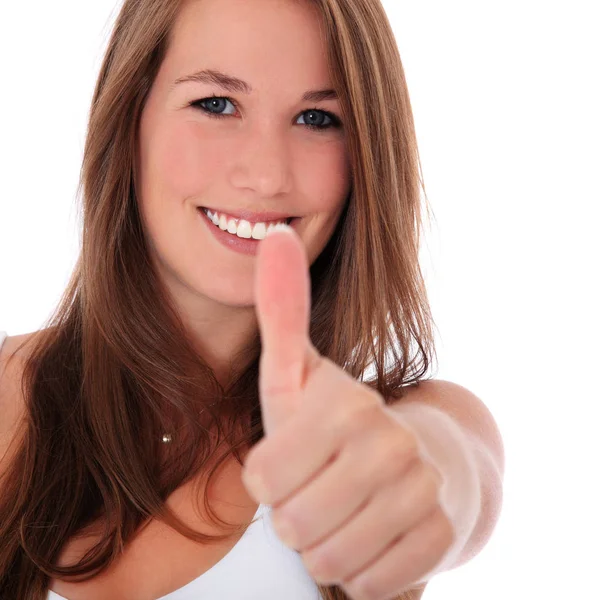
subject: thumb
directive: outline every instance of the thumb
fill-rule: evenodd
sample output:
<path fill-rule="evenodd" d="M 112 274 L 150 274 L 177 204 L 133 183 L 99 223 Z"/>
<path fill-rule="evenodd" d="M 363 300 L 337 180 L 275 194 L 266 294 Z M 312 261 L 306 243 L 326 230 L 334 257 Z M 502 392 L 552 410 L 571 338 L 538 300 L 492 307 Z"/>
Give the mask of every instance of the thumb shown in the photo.
<path fill-rule="evenodd" d="M 272 231 L 259 245 L 255 277 L 255 300 L 262 345 L 259 376 L 259 389 L 265 432 L 276 427 L 287 420 L 299 406 L 304 376 L 307 351 L 310 347 L 309 332 L 310 298 L 310 282 L 307 255 L 303 244 L 293 228 L 284 227 Z"/>

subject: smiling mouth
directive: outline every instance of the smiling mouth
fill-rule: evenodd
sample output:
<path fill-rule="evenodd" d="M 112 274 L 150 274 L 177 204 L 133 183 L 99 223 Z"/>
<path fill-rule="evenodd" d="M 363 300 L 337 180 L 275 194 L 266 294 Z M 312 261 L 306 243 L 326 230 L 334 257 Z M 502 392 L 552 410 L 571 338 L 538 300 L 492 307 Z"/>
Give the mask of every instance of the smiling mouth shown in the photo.
<path fill-rule="evenodd" d="M 244 220 L 252 225 L 263 222 L 267 226 L 271 224 L 284 222 L 288 224 L 294 219 L 299 218 L 292 216 L 284 216 L 273 218 L 253 218 L 250 216 L 236 216 L 207 207 L 201 206 L 196 207 L 210 217 L 216 216 L 217 220 L 224 218 L 228 224 L 231 220 L 237 224 Z M 264 215 L 268 217 L 274 213 L 265 213 Z"/>
<path fill-rule="evenodd" d="M 221 214 L 205 207 L 197 207 L 198 211 L 204 214 L 212 226 L 236 237 L 254 241 L 263 239 L 270 230 L 276 227 L 280 227 L 284 224 L 294 226 L 291 224 L 300 218 L 298 217 L 290 217 L 277 220 L 252 222 L 239 218 L 235 218 L 225 214 Z"/>

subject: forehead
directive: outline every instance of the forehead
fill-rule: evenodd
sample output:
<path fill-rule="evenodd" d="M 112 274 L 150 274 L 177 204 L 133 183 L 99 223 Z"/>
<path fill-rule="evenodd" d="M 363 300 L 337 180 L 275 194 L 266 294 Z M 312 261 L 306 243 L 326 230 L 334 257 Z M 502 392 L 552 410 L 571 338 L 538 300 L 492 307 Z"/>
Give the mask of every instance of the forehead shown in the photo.
<path fill-rule="evenodd" d="M 305 88 L 318 83 L 327 83 L 329 79 L 326 42 L 318 10 L 307 1 L 289 0 L 187 0 L 182 6 L 171 33 L 171 42 L 165 61 L 174 79 L 202 68 L 215 68 L 238 76 L 248 81 L 257 89 L 261 89 L 260 81 L 277 82 L 278 86 L 288 86 Z"/>

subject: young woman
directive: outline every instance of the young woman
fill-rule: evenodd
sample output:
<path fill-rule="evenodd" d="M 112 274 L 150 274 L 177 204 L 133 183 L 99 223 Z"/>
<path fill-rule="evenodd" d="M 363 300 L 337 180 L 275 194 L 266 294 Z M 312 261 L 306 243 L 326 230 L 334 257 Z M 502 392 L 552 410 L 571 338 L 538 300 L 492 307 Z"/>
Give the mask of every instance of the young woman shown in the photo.
<path fill-rule="evenodd" d="M 460 565 L 479 551 L 490 536 L 500 508 L 503 461 L 501 436 L 484 404 L 460 385 L 424 380 L 434 355 L 431 317 L 418 261 L 421 222 L 419 162 L 409 97 L 393 34 L 379 0 L 124 0 L 93 96 L 81 178 L 84 222 L 81 255 L 59 308 L 43 330 L 0 340 L 0 584 L 1 599 L 132 600 L 206 598 L 316 599 L 419 598 L 432 574 Z M 284 518 L 295 528 L 293 539 L 285 534 Z M 261 477 L 265 490 L 250 478 Z"/>

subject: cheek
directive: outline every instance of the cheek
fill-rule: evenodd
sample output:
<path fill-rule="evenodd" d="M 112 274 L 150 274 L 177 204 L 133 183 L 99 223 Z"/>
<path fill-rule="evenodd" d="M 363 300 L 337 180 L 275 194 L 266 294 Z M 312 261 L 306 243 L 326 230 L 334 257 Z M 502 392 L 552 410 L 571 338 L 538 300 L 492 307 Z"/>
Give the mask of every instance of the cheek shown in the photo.
<path fill-rule="evenodd" d="M 306 157 L 306 167 L 302 179 L 304 188 L 302 196 L 307 202 L 307 213 L 320 214 L 325 221 L 337 220 L 349 192 L 351 183 L 349 158 L 343 144 L 339 140 L 323 146 L 317 154 L 312 154 Z"/>
<path fill-rule="evenodd" d="M 170 123 L 160 145 L 158 161 L 160 175 L 165 187 L 176 197 L 185 198 L 198 194 L 204 184 L 217 172 L 220 161 L 217 153 L 212 145 L 202 138 L 198 129 L 188 122 Z"/>
<path fill-rule="evenodd" d="M 303 185 L 302 196 L 304 204 L 302 212 L 310 216 L 306 223 L 304 230 L 304 238 L 307 245 L 309 264 L 313 264 L 328 242 L 336 227 L 351 189 L 351 168 L 349 158 L 343 146 L 336 146 L 332 145 L 323 147 L 317 158 L 313 155 L 306 159 L 304 174 L 301 180 Z"/>

